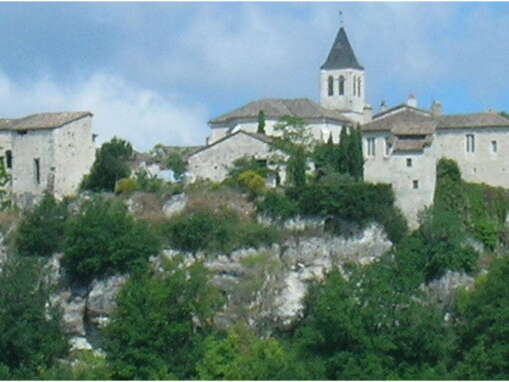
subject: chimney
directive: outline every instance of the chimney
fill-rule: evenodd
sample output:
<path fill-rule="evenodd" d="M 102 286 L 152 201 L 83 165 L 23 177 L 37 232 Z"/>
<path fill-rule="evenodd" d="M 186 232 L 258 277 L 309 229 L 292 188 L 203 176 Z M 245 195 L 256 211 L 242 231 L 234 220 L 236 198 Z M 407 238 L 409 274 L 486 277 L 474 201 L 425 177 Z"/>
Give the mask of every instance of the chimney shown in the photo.
<path fill-rule="evenodd" d="M 383 112 L 387 110 L 388 108 L 385 100 L 382 100 L 380 104 L 380 112 Z"/>
<path fill-rule="evenodd" d="M 436 117 L 441 116 L 443 111 L 441 102 L 439 101 L 434 100 L 431 106 L 431 112 L 433 117 Z"/>
<path fill-rule="evenodd" d="M 412 93 L 408 98 L 406 103 L 408 107 L 409 106 L 415 108 L 417 108 L 417 100 L 416 98 Z"/>
<path fill-rule="evenodd" d="M 372 120 L 373 112 L 371 105 L 367 104 L 366 103 L 363 109 L 363 123 L 367 123 L 371 121 Z"/>

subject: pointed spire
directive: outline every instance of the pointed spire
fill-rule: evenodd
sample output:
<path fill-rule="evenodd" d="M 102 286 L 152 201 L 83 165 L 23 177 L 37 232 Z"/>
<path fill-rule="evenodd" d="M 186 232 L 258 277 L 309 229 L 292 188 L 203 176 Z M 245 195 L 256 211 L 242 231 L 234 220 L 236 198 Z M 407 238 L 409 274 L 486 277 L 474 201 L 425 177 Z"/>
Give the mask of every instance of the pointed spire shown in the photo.
<path fill-rule="evenodd" d="M 345 31 L 344 27 L 341 25 L 340 29 L 333 44 L 327 59 L 325 63 L 321 67 L 321 69 L 344 69 L 348 68 L 357 69 L 363 70 L 364 69 L 358 62 L 356 58 Z M 342 25 L 342 19 L 341 22 Z"/>

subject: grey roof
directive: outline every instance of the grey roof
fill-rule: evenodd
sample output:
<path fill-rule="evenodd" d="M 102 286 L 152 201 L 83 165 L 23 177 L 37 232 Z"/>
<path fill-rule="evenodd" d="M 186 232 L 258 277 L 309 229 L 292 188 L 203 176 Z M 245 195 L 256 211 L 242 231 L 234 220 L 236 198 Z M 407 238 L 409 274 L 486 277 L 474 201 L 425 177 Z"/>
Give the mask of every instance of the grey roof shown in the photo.
<path fill-rule="evenodd" d="M 393 152 L 410 152 L 423 151 L 424 147 L 425 147 L 430 144 L 430 140 L 426 139 L 412 139 L 408 140 L 396 140 Z"/>
<path fill-rule="evenodd" d="M 431 111 L 424 109 L 413 107 L 405 103 L 404 103 L 397 105 L 386 110 L 373 115 L 373 119 L 377 119 L 387 114 L 389 114 L 400 109 L 405 109 L 417 112 L 417 114 L 420 114 L 430 116 L 432 115 Z"/>
<path fill-rule="evenodd" d="M 321 67 L 321 69 L 343 69 L 350 68 L 363 70 L 364 69 L 358 62 L 356 58 L 345 31 L 343 27 L 341 27 L 332 46 L 326 61 Z"/>
<path fill-rule="evenodd" d="M 17 119 L 0 119 L 0 130 L 24 130 L 47 129 L 57 128 L 87 116 L 94 116 L 91 112 L 85 111 L 87 112 L 65 112 L 43 113 L 35 114 Z"/>
<path fill-rule="evenodd" d="M 351 120 L 339 112 L 326 109 L 307 98 L 291 99 L 271 99 L 267 98 L 251 102 L 239 108 L 215 118 L 208 122 L 212 124 L 217 123 L 225 123 L 235 119 L 250 119 L 257 118 L 260 111 L 264 112 L 266 118 L 273 119 L 278 119 L 287 115 L 298 117 L 305 119 L 321 119 L 325 118 L 343 122 L 351 122 Z"/>
<path fill-rule="evenodd" d="M 509 119 L 502 116 L 498 113 L 494 112 L 482 112 L 480 113 L 465 114 L 445 115 L 438 117 L 438 124 L 437 128 L 458 128 L 481 127 L 509 127 Z"/>
<path fill-rule="evenodd" d="M 412 109 L 405 109 L 397 113 L 373 120 L 370 122 L 362 126 L 362 131 L 391 131 L 394 127 L 401 135 L 405 129 L 405 126 L 409 126 L 408 131 L 414 130 L 417 133 L 421 125 L 429 127 L 433 121 L 432 115 L 424 115 Z"/>
<path fill-rule="evenodd" d="M 208 149 L 228 139 L 229 139 L 238 134 L 244 134 L 253 138 L 261 141 L 267 144 L 271 144 L 273 141 L 271 137 L 261 134 L 247 132 L 243 130 L 239 130 L 234 133 L 230 134 L 229 134 L 218 140 L 213 142 L 212 144 L 205 146 L 203 146 L 197 150 L 187 155 L 186 159 L 188 159 L 198 153 Z"/>

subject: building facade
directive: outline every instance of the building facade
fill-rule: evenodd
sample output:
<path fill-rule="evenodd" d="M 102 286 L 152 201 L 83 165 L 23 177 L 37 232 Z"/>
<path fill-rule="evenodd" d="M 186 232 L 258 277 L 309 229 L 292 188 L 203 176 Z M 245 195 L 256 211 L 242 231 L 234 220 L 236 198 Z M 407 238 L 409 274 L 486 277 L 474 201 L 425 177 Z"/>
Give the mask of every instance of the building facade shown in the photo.
<path fill-rule="evenodd" d="M 92 112 L 64 112 L 62 113 L 44 113 L 31 115 L 20 119 L 0 119 L 0 155 L 10 180 L 4 187 L 5 191 L 12 196 L 15 201 L 27 200 L 40 195 L 47 191 L 52 192 L 58 198 L 76 193 L 83 176 L 89 172 L 95 158 L 95 147 L 91 124 Z"/>

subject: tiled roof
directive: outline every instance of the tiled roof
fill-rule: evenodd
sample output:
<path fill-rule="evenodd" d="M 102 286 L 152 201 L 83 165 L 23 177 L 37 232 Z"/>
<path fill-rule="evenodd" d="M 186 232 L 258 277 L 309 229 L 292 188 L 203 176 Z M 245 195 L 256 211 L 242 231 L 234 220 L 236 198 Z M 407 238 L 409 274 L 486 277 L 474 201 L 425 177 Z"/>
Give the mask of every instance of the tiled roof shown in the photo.
<path fill-rule="evenodd" d="M 321 69 L 329 70 L 332 69 L 345 69 L 350 68 L 363 70 L 364 69 L 358 62 L 356 58 L 345 31 L 343 27 L 341 27 L 338 33 L 330 51 L 326 61 L 321 67 Z"/>
<path fill-rule="evenodd" d="M 247 132 L 243 130 L 239 130 L 235 132 L 227 135 L 222 138 L 215 141 L 209 145 L 205 146 L 203 146 L 197 150 L 187 155 L 186 159 L 188 159 L 198 153 L 208 149 L 228 139 L 229 139 L 238 134 L 244 134 L 261 141 L 267 144 L 271 144 L 273 141 L 271 137 L 261 134 Z"/>
<path fill-rule="evenodd" d="M 438 123 L 437 128 L 457 128 L 480 127 L 509 127 L 509 119 L 506 118 L 495 112 L 483 112 L 481 113 L 463 114 L 449 115 L 445 115 L 438 117 Z"/>
<path fill-rule="evenodd" d="M 433 121 L 432 117 L 427 115 L 423 115 L 411 109 L 405 109 L 397 113 L 383 117 L 383 118 L 374 119 L 370 122 L 362 126 L 362 131 L 390 131 L 396 127 L 400 134 L 402 134 L 406 126 L 409 126 L 409 131 L 414 130 L 416 131 L 420 129 L 420 125 L 422 124 L 428 128 Z"/>
<path fill-rule="evenodd" d="M 56 112 L 54 113 L 42 113 L 30 115 L 29 116 L 17 119 L 0 119 L 0 130 L 24 130 L 47 129 L 57 128 L 87 116 L 92 116 L 92 112 Z"/>
<path fill-rule="evenodd" d="M 321 119 L 325 118 L 345 122 L 352 122 L 345 116 L 337 111 L 329 110 L 324 108 L 318 104 L 306 98 L 296 99 L 267 99 L 253 101 L 239 108 L 215 118 L 210 121 L 211 124 L 218 123 L 225 123 L 235 119 L 248 119 L 257 118 L 260 111 L 263 111 L 266 118 L 271 119 L 278 119 L 287 115 L 298 117 L 305 119 Z"/>

